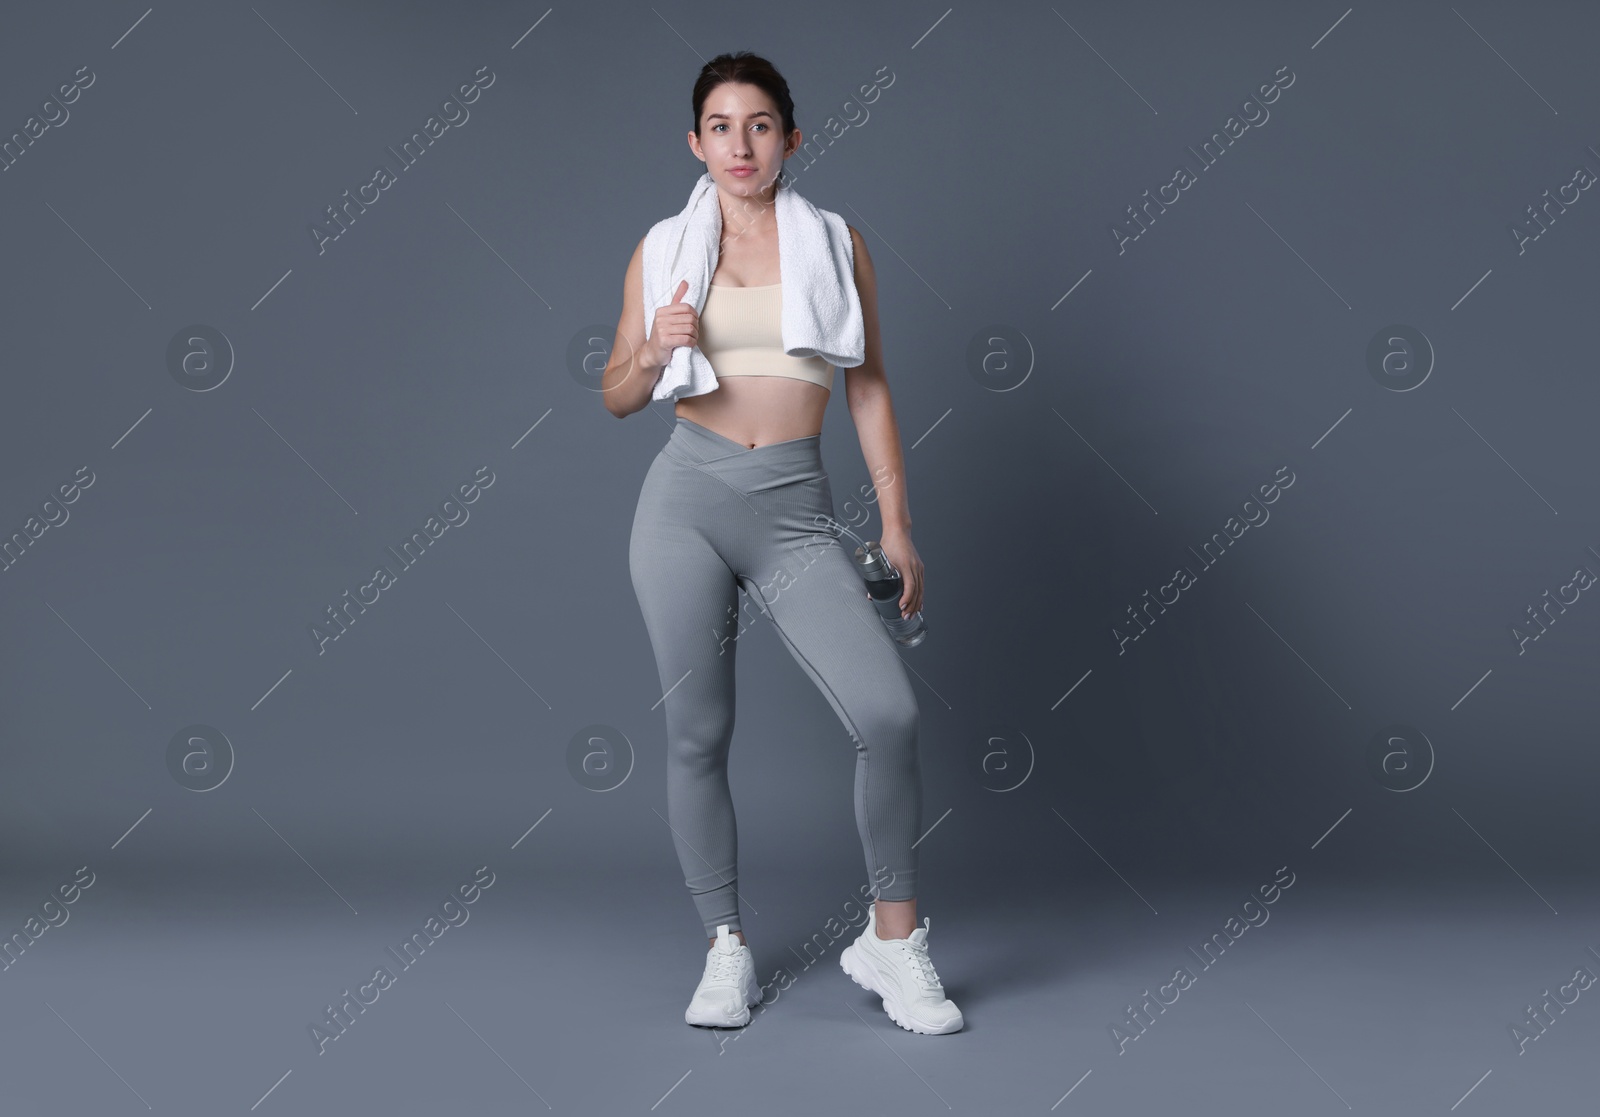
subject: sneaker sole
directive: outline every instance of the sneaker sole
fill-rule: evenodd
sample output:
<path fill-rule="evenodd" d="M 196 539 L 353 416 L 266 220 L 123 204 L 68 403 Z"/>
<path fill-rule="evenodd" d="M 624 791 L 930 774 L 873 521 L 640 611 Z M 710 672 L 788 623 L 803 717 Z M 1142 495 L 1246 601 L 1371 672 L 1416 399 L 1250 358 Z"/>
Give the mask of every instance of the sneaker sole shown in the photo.
<path fill-rule="evenodd" d="M 857 955 L 855 944 L 851 943 L 840 953 L 840 967 L 856 984 L 880 997 L 883 1009 L 892 1021 L 903 1029 L 914 1033 L 932 1035 L 953 1033 L 961 1030 L 964 1025 L 964 1018 L 959 1017 L 948 1026 L 936 1028 L 911 1020 L 901 1009 L 898 998 L 887 995 L 875 983 L 878 977 L 872 966 L 860 960 Z"/>
<path fill-rule="evenodd" d="M 751 1021 L 750 1007 L 761 1003 L 762 996 L 758 987 L 755 991 L 754 999 L 747 1001 L 747 1005 L 738 1016 L 728 1016 L 727 1014 L 703 1013 L 698 1016 L 692 1014 L 692 1010 L 686 1009 L 685 1022 L 690 1025 L 706 1027 L 744 1027 Z"/>

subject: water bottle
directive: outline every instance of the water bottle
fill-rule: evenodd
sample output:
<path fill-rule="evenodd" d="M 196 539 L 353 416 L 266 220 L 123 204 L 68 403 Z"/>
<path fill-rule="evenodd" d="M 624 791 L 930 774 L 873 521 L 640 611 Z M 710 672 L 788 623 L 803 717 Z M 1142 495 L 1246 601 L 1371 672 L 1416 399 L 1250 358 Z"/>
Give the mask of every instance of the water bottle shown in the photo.
<path fill-rule="evenodd" d="M 920 644 L 926 636 L 926 626 L 920 610 L 909 617 L 901 617 L 899 600 L 903 592 L 903 578 L 883 552 L 878 541 L 870 541 L 855 548 L 854 559 L 874 606 L 894 639 L 904 647 L 914 647 Z"/>
<path fill-rule="evenodd" d="M 853 558 L 874 606 L 895 640 L 904 647 L 916 647 L 926 637 L 926 625 L 920 610 L 908 618 L 901 618 L 898 601 L 903 592 L 903 577 L 884 554 L 878 541 L 866 541 L 845 525 L 826 513 L 818 513 L 813 521 L 837 537 L 846 536 L 858 543 Z"/>

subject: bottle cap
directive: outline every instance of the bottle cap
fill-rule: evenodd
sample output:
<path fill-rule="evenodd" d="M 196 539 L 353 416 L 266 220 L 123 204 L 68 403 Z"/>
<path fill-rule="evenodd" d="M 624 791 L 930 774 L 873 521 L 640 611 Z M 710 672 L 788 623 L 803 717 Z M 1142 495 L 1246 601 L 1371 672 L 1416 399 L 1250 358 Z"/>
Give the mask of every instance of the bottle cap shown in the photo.
<path fill-rule="evenodd" d="M 858 546 L 855 551 L 855 559 L 863 576 L 870 579 L 889 578 L 897 577 L 898 573 L 881 549 L 879 541 L 868 541 L 865 549 Z"/>

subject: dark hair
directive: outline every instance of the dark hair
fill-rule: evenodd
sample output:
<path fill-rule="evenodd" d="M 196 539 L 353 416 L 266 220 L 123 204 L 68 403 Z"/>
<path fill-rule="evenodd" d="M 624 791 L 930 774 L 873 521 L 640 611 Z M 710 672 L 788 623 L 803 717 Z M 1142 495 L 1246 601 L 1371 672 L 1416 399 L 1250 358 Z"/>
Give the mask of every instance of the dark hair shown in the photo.
<path fill-rule="evenodd" d="M 782 134 L 787 138 L 794 130 L 794 106 L 787 82 L 770 61 L 749 51 L 724 53 L 711 60 L 703 67 L 694 84 L 692 98 L 695 135 L 700 136 L 700 122 L 706 98 L 716 88 L 723 84 L 733 82 L 749 84 L 759 88 L 769 95 L 777 107 L 781 118 Z M 783 179 L 780 171 L 778 183 Z"/>

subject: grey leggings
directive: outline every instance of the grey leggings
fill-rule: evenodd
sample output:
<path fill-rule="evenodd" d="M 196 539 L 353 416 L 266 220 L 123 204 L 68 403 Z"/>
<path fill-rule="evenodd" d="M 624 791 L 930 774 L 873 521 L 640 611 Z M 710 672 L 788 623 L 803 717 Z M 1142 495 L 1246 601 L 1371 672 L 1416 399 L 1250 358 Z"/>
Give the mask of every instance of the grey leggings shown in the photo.
<path fill-rule="evenodd" d="M 856 748 L 854 808 L 873 895 L 888 901 L 914 898 L 921 805 L 917 702 L 907 672 L 842 543 L 815 520 L 834 511 L 818 435 L 750 448 L 679 416 L 671 435 L 648 470 L 639 496 L 630 541 L 630 572 L 657 661 L 666 719 L 668 818 L 685 880 L 709 938 L 721 922 L 740 930 L 735 814 L 726 771 L 735 715 L 735 653 L 740 633 L 753 622 L 737 608 L 738 589 L 772 622 L 784 644 L 836 711 Z"/>

